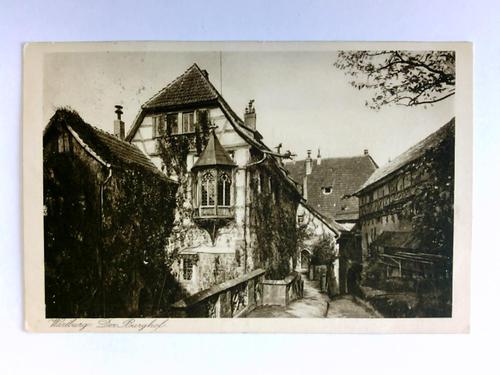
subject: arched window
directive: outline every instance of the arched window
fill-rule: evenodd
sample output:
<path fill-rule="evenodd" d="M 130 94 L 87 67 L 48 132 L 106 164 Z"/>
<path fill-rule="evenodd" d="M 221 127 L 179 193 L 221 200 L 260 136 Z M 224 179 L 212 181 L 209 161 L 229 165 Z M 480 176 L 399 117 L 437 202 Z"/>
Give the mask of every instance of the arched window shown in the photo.
<path fill-rule="evenodd" d="M 225 173 L 221 173 L 219 176 L 218 180 L 217 193 L 218 191 L 217 204 L 220 206 L 230 206 L 231 204 L 231 180 L 229 176 Z"/>
<path fill-rule="evenodd" d="M 214 176 L 212 172 L 207 172 L 202 175 L 201 184 L 201 206 L 204 207 L 210 206 L 215 206 L 215 180 Z"/>

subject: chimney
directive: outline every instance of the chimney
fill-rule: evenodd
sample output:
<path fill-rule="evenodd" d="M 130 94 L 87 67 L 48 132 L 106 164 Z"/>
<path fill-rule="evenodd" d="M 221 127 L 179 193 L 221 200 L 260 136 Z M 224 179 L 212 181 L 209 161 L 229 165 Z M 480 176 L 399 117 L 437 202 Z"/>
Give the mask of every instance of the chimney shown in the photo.
<path fill-rule="evenodd" d="M 312 171 L 312 167 L 311 150 L 307 150 L 307 157 L 305 161 L 305 174 L 303 178 L 302 191 L 303 198 L 306 200 L 308 199 L 308 175 L 310 175 Z"/>
<path fill-rule="evenodd" d="M 207 70 L 202 70 L 202 73 L 207 80 L 209 79 L 209 72 L 208 74 Z"/>
<path fill-rule="evenodd" d="M 125 130 L 124 123 L 121 119 L 121 115 L 123 114 L 122 108 L 123 110 L 123 106 L 119 105 L 115 105 L 116 110 L 114 111 L 117 115 L 117 119 L 114 120 L 114 135 L 119 138 L 119 139 L 124 140 L 125 136 Z"/>
<path fill-rule="evenodd" d="M 369 153 L 368 149 L 364 149 L 364 153 L 365 157 L 367 155 L 369 155 Z"/>
<path fill-rule="evenodd" d="M 317 164 L 318 166 L 321 165 L 321 155 L 319 147 L 318 149 L 317 160 Z"/>
<path fill-rule="evenodd" d="M 307 150 L 307 157 L 305 161 L 305 172 L 306 176 L 311 174 L 312 172 L 312 163 L 311 154 L 311 150 Z"/>
<path fill-rule="evenodd" d="M 244 121 L 245 126 L 253 130 L 256 130 L 256 118 L 255 107 L 253 106 L 254 100 L 250 100 L 248 106 L 245 108 Z"/>

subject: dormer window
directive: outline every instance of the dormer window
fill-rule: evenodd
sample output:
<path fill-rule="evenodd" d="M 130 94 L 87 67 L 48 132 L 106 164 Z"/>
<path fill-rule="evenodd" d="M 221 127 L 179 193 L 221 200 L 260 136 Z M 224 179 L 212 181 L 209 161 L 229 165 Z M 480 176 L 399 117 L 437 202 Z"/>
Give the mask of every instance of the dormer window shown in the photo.
<path fill-rule="evenodd" d="M 325 186 L 327 187 L 322 187 L 322 191 L 324 195 L 328 195 L 332 193 L 333 189 L 332 186 Z"/>

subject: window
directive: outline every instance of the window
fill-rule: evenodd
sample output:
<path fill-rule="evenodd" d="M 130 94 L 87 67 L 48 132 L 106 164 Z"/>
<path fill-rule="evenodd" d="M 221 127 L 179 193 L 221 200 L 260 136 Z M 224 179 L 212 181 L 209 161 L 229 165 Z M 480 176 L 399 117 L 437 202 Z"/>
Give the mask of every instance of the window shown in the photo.
<path fill-rule="evenodd" d="M 328 186 L 326 187 L 322 187 L 323 194 L 327 195 L 331 194 L 333 189 L 332 190 L 332 186 Z"/>
<path fill-rule="evenodd" d="M 227 170 L 220 170 L 212 169 L 197 173 L 195 189 L 197 193 L 193 198 L 193 205 L 198 208 L 193 214 L 200 217 L 232 217 L 232 179 L 231 172 Z"/>
<path fill-rule="evenodd" d="M 163 115 L 152 116 L 152 136 L 153 138 L 157 137 L 162 136 L 165 134 L 165 116 Z"/>
<path fill-rule="evenodd" d="M 299 214 L 297 218 L 298 224 L 303 224 L 304 222 L 304 216 L 306 215 L 302 214 Z"/>
<path fill-rule="evenodd" d="M 186 112 L 182 114 L 182 133 L 190 133 L 195 131 L 194 126 L 194 112 Z"/>
<path fill-rule="evenodd" d="M 215 181 L 214 176 L 211 172 L 207 172 L 203 174 L 201 182 L 201 206 L 207 207 L 208 206 L 215 206 Z"/>
<path fill-rule="evenodd" d="M 176 113 L 169 113 L 171 114 L 167 114 L 167 126 L 170 132 L 170 134 L 177 134 L 179 133 L 178 124 L 178 114 Z"/>
<path fill-rule="evenodd" d="M 190 280 L 192 279 L 193 269 L 193 260 L 189 257 L 184 257 L 183 260 L 183 279 L 186 280 Z"/>
<path fill-rule="evenodd" d="M 70 143 L 69 134 L 65 131 L 59 136 L 58 141 L 58 152 L 61 153 L 69 152 L 70 150 Z"/>
<path fill-rule="evenodd" d="M 223 173 L 219 176 L 217 189 L 218 195 L 218 197 L 217 202 L 219 206 L 230 206 L 231 204 L 231 189 L 230 191 L 231 180 L 227 174 Z"/>

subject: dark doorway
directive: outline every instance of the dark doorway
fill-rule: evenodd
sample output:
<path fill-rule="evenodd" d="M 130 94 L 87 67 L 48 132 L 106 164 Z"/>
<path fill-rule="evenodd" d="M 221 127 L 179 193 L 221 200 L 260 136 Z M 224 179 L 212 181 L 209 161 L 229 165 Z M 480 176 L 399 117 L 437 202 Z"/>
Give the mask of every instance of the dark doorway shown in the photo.
<path fill-rule="evenodd" d="M 358 264 L 354 264 L 348 269 L 347 276 L 347 291 L 348 293 L 353 295 L 360 296 L 361 294 L 361 290 L 360 286 L 362 269 L 362 265 Z"/>

